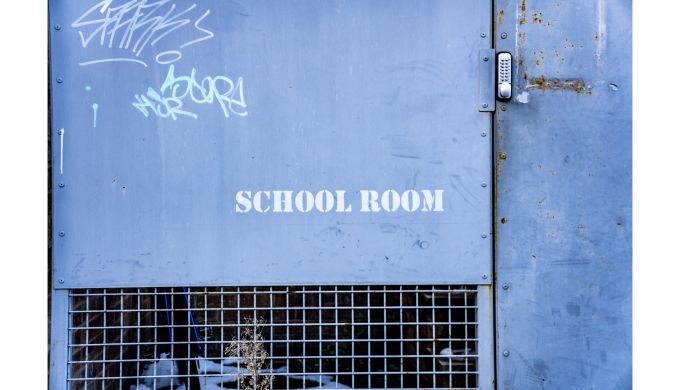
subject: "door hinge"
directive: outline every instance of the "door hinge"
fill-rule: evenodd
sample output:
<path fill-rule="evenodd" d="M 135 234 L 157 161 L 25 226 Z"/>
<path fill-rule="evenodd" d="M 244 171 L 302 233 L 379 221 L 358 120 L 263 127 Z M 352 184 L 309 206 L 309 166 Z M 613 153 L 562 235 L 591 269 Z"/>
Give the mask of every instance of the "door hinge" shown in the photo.
<path fill-rule="evenodd" d="M 481 112 L 491 112 L 495 111 L 495 104 L 496 100 L 495 95 L 496 69 L 495 71 L 496 54 L 494 49 L 483 49 L 479 51 L 479 77 L 478 100 L 478 110 Z"/>

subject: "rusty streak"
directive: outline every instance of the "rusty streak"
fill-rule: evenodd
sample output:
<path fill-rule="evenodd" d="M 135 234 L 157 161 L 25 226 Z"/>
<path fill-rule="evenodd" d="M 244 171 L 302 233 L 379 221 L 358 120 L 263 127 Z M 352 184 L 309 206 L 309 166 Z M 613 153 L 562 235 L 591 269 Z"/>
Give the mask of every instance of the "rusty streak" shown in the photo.
<path fill-rule="evenodd" d="M 586 85 L 583 79 L 570 79 L 548 78 L 544 76 L 530 78 L 529 84 L 525 87 L 528 88 L 549 91 L 555 90 L 568 91 L 573 91 L 578 94 L 585 93 L 591 94 L 591 88 Z"/>

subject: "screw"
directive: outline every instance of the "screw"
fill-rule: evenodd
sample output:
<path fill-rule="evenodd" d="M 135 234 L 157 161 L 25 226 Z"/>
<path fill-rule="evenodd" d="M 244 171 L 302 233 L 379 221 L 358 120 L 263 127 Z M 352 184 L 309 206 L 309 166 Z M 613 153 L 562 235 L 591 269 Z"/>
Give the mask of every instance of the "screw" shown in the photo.
<path fill-rule="evenodd" d="M 55 31 L 56 30 L 61 30 L 61 25 L 57 24 L 54 26 Z"/>
<path fill-rule="evenodd" d="M 487 187 L 487 183 L 482 183 L 481 186 L 482 188 L 486 188 Z"/>
<path fill-rule="evenodd" d="M 482 137 L 486 137 L 487 133 L 486 132 L 482 132 L 481 135 Z"/>
<path fill-rule="evenodd" d="M 62 83 L 63 81 L 64 80 L 60 77 L 59 77 L 56 79 L 57 83 Z"/>
<path fill-rule="evenodd" d="M 506 283 L 505 282 L 502 286 L 502 287 L 504 290 L 508 290 L 509 289 L 509 285 Z"/>
<path fill-rule="evenodd" d="M 485 38 L 486 37 L 486 33 L 483 32 L 479 35 L 483 38 Z"/>
<path fill-rule="evenodd" d="M 65 186 L 65 184 L 63 183 L 59 183 L 59 187 L 62 188 L 66 187 Z"/>
<path fill-rule="evenodd" d="M 489 277 L 485 274 L 483 274 L 482 277 L 482 279 L 486 279 Z"/>
<path fill-rule="evenodd" d="M 487 234 L 486 233 L 482 233 L 481 236 L 483 238 L 487 238 Z"/>
<path fill-rule="evenodd" d="M 507 109 L 507 108 L 504 104 L 501 108 L 502 111 L 506 111 Z"/>
<path fill-rule="evenodd" d="M 488 104 L 487 103 L 483 103 L 482 106 L 483 108 L 487 108 L 488 106 Z"/>
<path fill-rule="evenodd" d="M 64 237 L 65 236 L 65 232 L 64 231 L 60 231 L 59 234 L 60 237 Z"/>
<path fill-rule="evenodd" d="M 483 61 L 486 62 L 488 62 L 489 58 L 490 57 L 483 57 Z"/>
<path fill-rule="evenodd" d="M 506 32 L 502 32 L 504 33 L 501 33 L 501 37 L 502 39 L 506 39 L 508 35 Z"/>
<path fill-rule="evenodd" d="M 62 278 L 59 278 L 59 283 L 62 284 L 66 281 Z"/>
<path fill-rule="evenodd" d="M 506 357 L 507 357 L 511 354 L 510 353 L 508 350 L 504 350 L 503 352 L 503 356 Z"/>
<path fill-rule="evenodd" d="M 506 159 L 507 155 L 505 153 L 501 153 L 500 156 L 501 159 Z"/>

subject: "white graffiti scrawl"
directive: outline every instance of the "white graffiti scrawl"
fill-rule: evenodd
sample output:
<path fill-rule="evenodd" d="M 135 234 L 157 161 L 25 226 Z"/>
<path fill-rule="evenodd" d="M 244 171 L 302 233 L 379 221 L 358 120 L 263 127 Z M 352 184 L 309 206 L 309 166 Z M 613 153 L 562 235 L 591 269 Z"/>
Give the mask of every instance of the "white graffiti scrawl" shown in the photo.
<path fill-rule="evenodd" d="M 179 7 L 169 0 L 131 0 L 127 1 L 103 0 L 87 10 L 70 25 L 78 31 L 83 49 L 93 45 L 119 49 L 125 56 L 118 55 L 90 60 L 78 63 L 82 66 L 108 62 L 128 62 L 141 64 L 146 67 L 148 65 L 141 55 L 150 46 L 160 45 L 169 34 L 183 28 L 182 35 L 190 37 L 189 40 L 164 48 L 155 57 L 155 61 L 160 64 L 169 64 L 182 59 L 182 48 L 213 38 L 214 33 L 201 25 L 211 11 L 198 12 L 196 3 L 185 7 Z"/>
<path fill-rule="evenodd" d="M 198 115 L 188 110 L 185 106 L 188 101 L 198 104 L 207 104 L 218 103 L 225 117 L 228 118 L 232 114 L 245 117 L 248 113 L 243 90 L 243 80 L 240 76 L 236 82 L 225 76 L 218 75 L 213 77 L 207 76 L 198 81 L 196 77 L 196 68 L 192 69 L 189 75 L 179 77 L 175 75 L 175 66 L 170 64 L 165 80 L 159 89 L 149 87 L 144 95 L 135 94 L 135 100 L 132 104 L 147 118 L 152 114 L 162 118 L 170 117 L 175 120 L 180 116 L 187 116 L 198 119 Z"/>

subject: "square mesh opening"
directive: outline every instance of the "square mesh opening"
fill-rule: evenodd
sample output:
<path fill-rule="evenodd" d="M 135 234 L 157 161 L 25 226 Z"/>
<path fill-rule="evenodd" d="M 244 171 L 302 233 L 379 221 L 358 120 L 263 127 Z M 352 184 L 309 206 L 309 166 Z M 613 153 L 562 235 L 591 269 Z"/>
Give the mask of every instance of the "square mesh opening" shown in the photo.
<path fill-rule="evenodd" d="M 68 380 L 70 389 L 122 389 L 126 390 L 171 389 L 176 390 L 237 388 L 280 389 L 345 388 L 440 388 L 473 389 L 478 388 L 477 286 L 290 286 L 276 287 L 140 288 L 70 290 Z"/>

